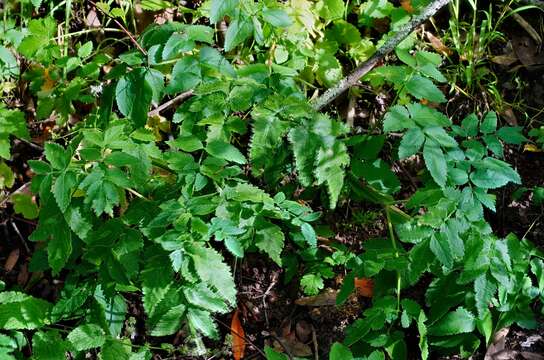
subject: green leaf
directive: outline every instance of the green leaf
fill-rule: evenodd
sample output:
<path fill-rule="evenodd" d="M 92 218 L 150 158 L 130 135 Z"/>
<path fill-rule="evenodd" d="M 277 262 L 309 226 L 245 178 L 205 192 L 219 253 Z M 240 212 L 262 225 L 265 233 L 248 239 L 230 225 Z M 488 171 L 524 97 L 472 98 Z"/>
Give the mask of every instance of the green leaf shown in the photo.
<path fill-rule="evenodd" d="M 500 160 L 488 157 L 478 162 L 474 162 L 473 165 L 477 170 L 470 174 L 470 178 L 473 184 L 484 189 L 494 189 L 505 185 L 510 182 L 517 184 L 521 184 L 521 179 L 518 173 L 510 167 L 508 163 Z"/>
<path fill-rule="evenodd" d="M 269 255 L 271 259 L 275 261 L 280 267 L 282 264 L 281 257 L 281 253 L 283 249 L 285 240 L 284 235 L 280 227 L 274 224 L 264 221 L 262 221 L 258 226 L 255 235 L 255 245 L 263 252 Z"/>
<path fill-rule="evenodd" d="M 428 329 L 429 335 L 439 336 L 443 336 L 452 335 L 471 332 L 475 329 L 475 320 L 473 314 L 464 308 L 459 306 L 454 312 L 450 312 L 447 314 L 435 324 Z"/>
<path fill-rule="evenodd" d="M 344 2 L 341 0 L 319 0 L 316 6 L 318 10 L 319 16 L 328 21 L 331 21 L 342 18 L 344 14 Z"/>
<path fill-rule="evenodd" d="M 76 175 L 73 171 L 64 171 L 58 176 L 53 185 L 52 191 L 56 201 L 61 211 L 64 213 L 68 207 L 70 203 L 71 199 L 71 195 L 74 189 L 77 184 Z"/>
<path fill-rule="evenodd" d="M 350 159 L 347 152 L 347 148 L 343 142 L 337 140 L 329 146 L 320 148 L 317 154 L 316 166 L 314 174 L 318 185 L 325 183 L 327 187 L 330 202 L 329 206 L 332 210 L 335 208 L 344 183 L 345 172 L 344 168 L 349 165 Z"/>
<path fill-rule="evenodd" d="M 194 329 L 208 337 L 214 339 L 218 339 L 218 331 L 216 326 L 212 318 L 210 313 L 206 311 L 193 308 L 189 308 L 187 314 L 187 319 L 190 326 Z"/>
<path fill-rule="evenodd" d="M 491 282 L 486 274 L 485 274 L 478 277 L 474 283 L 475 300 L 479 318 L 483 318 L 488 310 L 490 304 L 495 293 L 497 289 L 495 284 Z"/>
<path fill-rule="evenodd" d="M 78 57 L 83 58 L 85 58 L 91 55 L 93 48 L 93 43 L 92 41 L 88 41 L 80 47 L 79 48 L 77 51 L 78 55 Z"/>
<path fill-rule="evenodd" d="M 324 288 L 324 283 L 322 277 L 318 275 L 314 274 L 306 274 L 301 278 L 300 283 L 300 284 L 303 289 L 305 294 L 310 295 L 316 295 L 318 294 L 320 290 Z"/>
<path fill-rule="evenodd" d="M 187 91 L 187 90 L 194 89 L 201 81 L 202 77 L 200 64 L 197 58 L 193 56 L 186 56 L 177 61 L 172 70 L 172 76 L 170 82 L 166 88 L 166 92 L 170 94 Z"/>
<path fill-rule="evenodd" d="M 284 27 L 282 28 L 289 27 L 292 23 L 292 21 L 288 15 L 284 10 L 280 9 L 263 9 L 262 13 L 264 21 L 265 21 L 276 27 Z"/>
<path fill-rule="evenodd" d="M 473 137 L 478 135 L 478 125 L 479 121 L 477 116 L 473 113 L 467 116 L 463 119 L 461 124 L 463 129 L 466 131 L 467 136 Z"/>
<path fill-rule="evenodd" d="M 53 330 L 45 332 L 39 332 L 35 333 L 32 339 L 33 358 L 42 360 L 66 360 L 66 354 L 67 349 L 65 341 L 63 341 L 58 332 L 58 331 Z"/>
<path fill-rule="evenodd" d="M 146 70 L 142 68 L 138 68 L 123 76 L 118 82 L 116 86 L 116 101 L 120 112 L 125 116 L 131 119 L 135 127 L 144 127 L 147 121 L 147 115 L 152 100 L 153 94 L 152 88 L 146 79 Z"/>
<path fill-rule="evenodd" d="M 231 15 L 238 5 L 238 0 L 211 0 L 210 17 L 210 23 L 216 23 L 223 19 L 224 15 Z"/>
<path fill-rule="evenodd" d="M 410 129 L 404 134 L 400 143 L 398 153 L 399 159 L 403 159 L 413 155 L 417 153 L 420 149 L 425 141 L 425 137 L 423 132 L 417 127 Z"/>
<path fill-rule="evenodd" d="M 229 307 L 226 305 L 221 296 L 220 296 L 208 288 L 205 284 L 200 283 L 190 287 L 184 288 L 183 292 L 188 302 L 193 305 L 200 307 L 211 312 L 225 313 L 229 311 Z"/>
<path fill-rule="evenodd" d="M 458 146 L 457 142 L 450 136 L 446 132 L 442 127 L 428 127 L 423 129 L 426 136 L 437 142 L 442 146 L 448 148 L 453 148 Z"/>
<path fill-rule="evenodd" d="M 140 4 L 143 10 L 153 11 L 157 11 L 175 7 L 169 1 L 163 0 L 142 0 Z"/>
<path fill-rule="evenodd" d="M 64 218 L 59 216 L 60 217 L 51 218 L 51 237 L 47 245 L 48 261 L 51 268 L 54 274 L 58 274 L 67 262 L 72 252 L 72 238 L 70 229 L 64 220 Z"/>
<path fill-rule="evenodd" d="M 349 348 L 342 344 L 337 342 L 335 342 L 332 346 L 329 355 L 329 360 L 347 360 L 354 359 L 353 355 Z"/>
<path fill-rule="evenodd" d="M 151 334 L 153 336 L 166 336 L 174 334 L 181 328 L 181 322 L 185 313 L 186 305 L 180 304 L 170 308 L 166 313 L 161 316 L 158 321 L 153 327 Z"/>
<path fill-rule="evenodd" d="M 497 131 L 497 135 L 500 139 L 509 144 L 520 145 L 528 140 L 522 133 L 523 128 L 520 126 L 515 127 L 502 127 Z"/>
<path fill-rule="evenodd" d="M 95 324 L 86 324 L 78 326 L 74 329 L 68 334 L 67 339 L 77 351 L 82 351 L 102 346 L 105 343 L 106 339 L 104 331 L 101 327 Z"/>
<path fill-rule="evenodd" d="M 491 111 L 490 110 L 485 116 L 480 126 L 480 132 L 483 134 L 489 134 L 495 132 L 497 127 L 497 116 L 495 112 Z"/>
<path fill-rule="evenodd" d="M 222 296 L 228 303 L 232 305 L 236 303 L 236 289 L 234 281 L 232 277 L 230 269 L 225 263 L 221 255 L 215 250 L 211 248 L 205 247 L 199 244 L 195 244 L 190 247 L 190 255 L 192 258 L 196 272 L 201 279 L 215 290 L 216 290 L 218 295 Z"/>
<path fill-rule="evenodd" d="M 266 359 L 269 360 L 288 360 L 289 358 L 285 355 L 281 353 L 276 352 L 275 350 L 268 346 L 267 347 L 266 345 L 264 350 L 266 355 Z"/>
<path fill-rule="evenodd" d="M 414 75 L 405 83 L 405 87 L 408 92 L 415 97 L 420 100 L 425 99 L 432 102 L 438 103 L 442 103 L 447 101 L 444 95 L 436 85 L 430 80 L 419 75 Z"/>
<path fill-rule="evenodd" d="M 225 35 L 225 40 L 224 47 L 227 52 L 233 49 L 238 45 L 243 42 L 250 37 L 253 32 L 253 24 L 250 17 L 246 17 L 248 18 L 238 18 L 231 22 L 229 26 Z"/>
<path fill-rule="evenodd" d="M 173 272 L 171 267 L 169 264 L 169 260 L 165 253 L 154 248 L 155 249 L 147 249 L 148 253 L 151 252 L 151 254 L 147 256 L 144 264 L 144 268 L 141 274 L 143 298 L 143 306 L 146 313 L 151 317 L 154 313 L 159 303 L 163 300 L 169 289 L 173 280 Z"/>
<path fill-rule="evenodd" d="M 410 118 L 410 114 L 405 106 L 400 105 L 396 105 L 391 107 L 384 117 L 383 129 L 384 133 L 406 130 L 404 129 L 417 127 L 412 119 Z"/>
<path fill-rule="evenodd" d="M 425 142 L 423 153 L 425 164 L 431 175 L 433 179 L 440 187 L 444 187 L 446 183 L 447 175 L 447 166 L 445 156 L 442 150 L 437 146 L 433 145 L 427 141 Z"/>
<path fill-rule="evenodd" d="M 54 169 L 58 170 L 62 170 L 66 168 L 70 162 L 71 156 L 68 151 L 67 151 L 61 146 L 55 143 L 46 143 L 44 146 L 44 152 L 46 158 Z"/>
<path fill-rule="evenodd" d="M 100 356 L 99 354 L 99 359 L 104 360 L 129 360 L 131 352 L 131 347 L 129 343 L 128 344 L 117 339 L 111 339 L 106 342 L 101 349 Z"/>
<path fill-rule="evenodd" d="M 311 225 L 305 222 L 301 224 L 301 231 L 305 240 L 307 241 L 309 245 L 313 247 L 317 246 L 317 236 L 315 232 L 315 231 Z"/>
<path fill-rule="evenodd" d="M 5 188 L 9 188 L 13 186 L 15 182 L 15 177 L 12 170 L 11 169 L 8 165 L 3 162 L 0 162 L 0 190 L 4 189 Z"/>
<path fill-rule="evenodd" d="M 440 233 L 431 235 L 430 248 L 433 253 L 442 264 L 447 268 L 451 268 L 453 265 L 453 261 L 452 250 L 446 236 Z"/>
<path fill-rule="evenodd" d="M 102 169 L 95 167 L 92 172 L 87 175 L 79 185 L 79 188 L 86 191 L 85 204 L 90 204 L 96 215 L 99 216 L 104 212 L 113 217 L 113 208 L 120 203 L 120 198 L 118 189 L 116 185 L 106 178 L 106 175 Z"/>
<path fill-rule="evenodd" d="M 310 133 L 305 126 L 302 126 L 291 129 L 288 135 L 289 142 L 291 143 L 294 156 L 299 181 L 305 186 L 310 186 L 313 181 L 313 172 L 315 160 L 315 155 L 319 144 L 319 140 L 314 134 Z M 262 156 L 264 160 L 265 153 L 263 151 Z"/>
<path fill-rule="evenodd" d="M 213 140 L 206 145 L 206 150 L 209 154 L 221 159 L 233 162 L 239 164 L 246 164 L 246 159 L 242 153 L 235 147 L 229 143 L 224 142 L 219 140 Z"/>
<path fill-rule="evenodd" d="M 49 302 L 18 292 L 9 291 L 0 293 L 0 328 L 7 330 L 27 329 L 28 330 L 39 328 L 49 323 L 49 312 L 52 306 Z"/>
<path fill-rule="evenodd" d="M 32 200 L 32 196 L 27 194 L 19 193 L 15 193 L 9 198 L 14 205 L 14 210 L 16 214 L 22 214 L 25 219 L 31 220 L 37 218 L 39 213 L 39 209 L 36 203 Z"/>

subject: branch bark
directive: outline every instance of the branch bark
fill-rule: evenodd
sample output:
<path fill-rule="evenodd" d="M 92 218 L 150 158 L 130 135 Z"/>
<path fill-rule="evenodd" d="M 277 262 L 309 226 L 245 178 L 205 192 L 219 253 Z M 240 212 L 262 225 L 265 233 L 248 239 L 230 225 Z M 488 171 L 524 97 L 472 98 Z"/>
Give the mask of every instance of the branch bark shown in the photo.
<path fill-rule="evenodd" d="M 381 59 L 394 50 L 396 46 L 419 26 L 443 7 L 451 1 L 449 0 L 435 0 L 424 9 L 420 14 L 415 16 L 410 22 L 405 25 L 396 33 L 385 44 L 380 47 L 372 57 L 358 67 L 350 74 L 344 78 L 336 85 L 328 90 L 312 102 L 313 109 L 320 110 L 330 103 L 349 88 L 357 83 L 361 77 L 368 73 Z"/>

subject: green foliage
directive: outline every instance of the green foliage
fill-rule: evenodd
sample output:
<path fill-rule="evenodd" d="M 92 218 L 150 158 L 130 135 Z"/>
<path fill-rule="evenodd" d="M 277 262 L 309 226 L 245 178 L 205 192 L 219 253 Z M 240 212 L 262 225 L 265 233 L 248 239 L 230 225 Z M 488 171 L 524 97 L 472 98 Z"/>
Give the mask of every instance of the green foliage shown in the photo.
<path fill-rule="evenodd" d="M 27 81 L 37 120 L 55 118 L 60 130 L 44 145 L 43 158 L 27 161 L 32 173 L 31 194 L 13 193 L 9 198 L 15 212 L 38 223 L 29 239 L 36 244 L 29 270 L 49 273 L 64 280 L 53 303 L 2 286 L 0 296 L 0 355 L 8 358 L 27 345 L 22 330 L 31 330 L 32 357 L 43 359 L 83 358 L 92 353 L 103 359 L 151 359 L 148 344 L 135 353 L 130 338 L 134 299 L 141 303 L 146 341 L 153 343 L 182 331 L 199 348 L 203 348 L 202 336 L 218 339 L 221 333 L 215 319 L 237 307 L 236 263 L 261 253 L 284 270 L 285 284 L 300 274 L 300 290 L 307 295 L 318 295 L 344 268 L 348 271 L 336 300 L 340 306 L 355 289 L 355 278 L 374 279 L 373 302 L 347 330 L 345 340 L 332 344 L 329 359 L 406 359 L 409 345 L 404 334 L 418 330 L 420 357 L 426 359 L 447 348 L 468 355 L 493 336 L 493 330 L 516 323 L 527 328 L 535 325 L 532 306 L 544 297 L 544 266 L 532 244 L 511 235 L 499 240 L 484 217 L 484 208 L 496 212 L 494 189 L 521 182 L 520 175 L 504 160 L 505 144 L 519 145 L 526 141 L 521 127 L 501 127 L 497 115 L 491 111 L 480 118 L 473 113 L 462 120 L 448 118 L 434 105 L 445 103 L 440 55 L 413 48 L 415 37 L 410 37 L 394 51 L 401 64 L 379 66 L 364 78 L 376 90 L 391 86 L 397 99 L 384 116 L 382 134 L 378 128 L 355 133 L 335 117 L 314 111 L 308 101 L 315 87 L 332 87 L 349 69 L 370 57 L 378 44 L 362 36 L 387 17 L 386 39 L 411 17 L 406 10 L 384 0 L 355 3 L 335 0 L 291 1 L 210 0 L 195 10 L 179 8 L 194 17 L 191 25 L 173 21 L 148 27 L 137 37 L 138 49 L 119 44 L 104 50 L 104 43 L 88 41 L 69 47 L 71 35 L 57 36 L 56 7 L 44 18 L 22 19 L 21 30 L 9 24 L 9 39 L 0 33 L 0 78 L 10 80 L 19 74 L 18 60 L 29 62 L 21 78 Z M 334 238 L 327 226 L 315 226 L 321 214 L 310 207 L 327 212 L 355 209 L 350 225 L 360 228 L 385 219 L 389 239 L 373 238 L 363 243 L 361 254 L 335 242 L 321 247 L 321 237 Z M 1 107 L 0 114 L 0 189 L 13 187 L 16 179 L 10 167 L 12 137 L 29 140 L 25 111 Z M 423 160 L 410 199 L 391 163 L 411 157 Z M 98 2 L 97 7 L 104 13 L 130 25 L 131 9 Z M 145 0 L 140 5 L 144 11 L 160 11 L 172 6 L 173 1 Z M 413 285 L 426 286 L 424 302 L 419 303 L 402 293 Z M 264 351 L 269 360 L 287 358 L 267 346 Z M 360 202 L 371 202 L 375 208 L 361 215 Z M 32 0 L 30 12 L 50 4 Z M 428 2 L 411 1 L 416 12 Z M 59 324 L 71 326 L 66 333 L 55 330 Z M 430 284 L 419 283 L 424 275 Z"/>

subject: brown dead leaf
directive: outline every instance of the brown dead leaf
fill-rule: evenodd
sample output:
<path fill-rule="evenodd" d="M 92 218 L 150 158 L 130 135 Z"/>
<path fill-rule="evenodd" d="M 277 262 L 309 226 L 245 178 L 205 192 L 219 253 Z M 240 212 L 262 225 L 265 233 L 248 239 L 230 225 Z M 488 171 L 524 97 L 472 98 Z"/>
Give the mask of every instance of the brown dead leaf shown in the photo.
<path fill-rule="evenodd" d="M 411 14 L 415 11 L 414 10 L 412 6 L 411 0 L 401 0 L 400 2 L 403 9 L 409 13 Z"/>
<path fill-rule="evenodd" d="M 19 258 L 20 254 L 20 250 L 18 248 L 11 251 L 5 263 L 4 268 L 6 272 L 10 272 L 15 266 Z"/>
<path fill-rule="evenodd" d="M 23 287 L 27 284 L 29 277 L 28 266 L 25 262 L 20 268 L 19 273 L 17 277 L 17 284 Z"/>
<path fill-rule="evenodd" d="M 315 296 L 303 297 L 295 300 L 295 304 L 302 306 L 311 306 L 315 307 L 326 306 L 331 306 L 336 304 L 337 290 L 328 289 L 322 293 Z"/>
<path fill-rule="evenodd" d="M 442 41 L 442 40 L 431 33 L 429 32 L 425 32 L 425 34 L 431 45 L 435 50 L 443 55 L 448 56 L 453 54 L 452 50 L 447 47 Z"/>
<path fill-rule="evenodd" d="M 518 61 L 518 60 L 517 56 L 513 53 L 509 54 L 507 54 L 494 56 L 489 59 L 493 62 L 500 65 L 509 66 L 513 64 Z"/>
<path fill-rule="evenodd" d="M 372 279 L 366 278 L 355 278 L 354 283 L 355 281 L 355 287 L 359 296 L 367 297 L 371 298 L 373 295 L 373 290 L 374 284 Z"/>
<path fill-rule="evenodd" d="M 296 331 L 292 331 L 284 336 L 276 338 L 274 342 L 274 348 L 279 351 L 287 350 L 287 352 L 295 356 L 300 357 L 307 357 L 312 355 L 312 351 L 310 346 L 304 343 L 297 339 L 295 332 Z"/>
<path fill-rule="evenodd" d="M 501 112 L 501 114 L 509 125 L 512 126 L 517 126 L 518 124 L 517 118 L 516 117 L 514 113 L 512 108 L 508 107 Z"/>
<path fill-rule="evenodd" d="M 236 309 L 233 315 L 231 323 L 232 346 L 233 356 L 235 360 L 239 360 L 244 357 L 245 349 L 246 345 L 244 337 L 245 337 L 245 333 L 242 326 L 238 315 L 239 313 L 238 309 Z"/>

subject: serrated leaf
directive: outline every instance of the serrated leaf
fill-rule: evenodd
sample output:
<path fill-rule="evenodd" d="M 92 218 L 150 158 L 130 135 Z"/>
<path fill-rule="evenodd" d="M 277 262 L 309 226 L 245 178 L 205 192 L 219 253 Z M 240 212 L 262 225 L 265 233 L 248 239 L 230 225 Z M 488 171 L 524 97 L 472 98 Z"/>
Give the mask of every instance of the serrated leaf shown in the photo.
<path fill-rule="evenodd" d="M 479 318 L 483 318 L 487 311 L 493 297 L 497 289 L 495 284 L 492 282 L 490 280 L 486 274 L 480 276 L 475 280 L 474 285 L 475 300 Z"/>
<path fill-rule="evenodd" d="M 106 342 L 101 349 L 99 357 L 102 360 L 129 360 L 131 353 L 131 349 L 130 342 L 128 345 L 126 342 L 120 341 L 117 339 L 113 339 Z"/>
<path fill-rule="evenodd" d="M 194 329 L 208 337 L 215 339 L 218 337 L 218 333 L 217 328 L 212 318 L 210 313 L 206 311 L 194 308 L 189 308 L 187 312 L 187 319 L 190 326 Z"/>
<path fill-rule="evenodd" d="M 452 250 L 448 241 L 446 237 L 442 234 L 438 233 L 431 236 L 430 244 L 430 248 L 433 253 L 440 262 L 447 268 L 452 268 L 453 264 Z"/>
<path fill-rule="evenodd" d="M 66 351 L 68 350 L 65 342 L 61 338 L 59 333 L 55 329 L 50 331 L 44 332 L 40 331 L 34 334 L 32 340 L 33 358 L 37 359 L 50 360 L 66 360 Z"/>
<path fill-rule="evenodd" d="M 77 351 L 82 351 L 102 346 L 105 342 L 106 339 L 104 331 L 101 327 L 95 324 L 86 324 L 78 326 L 74 329 L 68 334 L 67 339 Z"/>
<path fill-rule="evenodd" d="M 61 211 L 64 213 L 70 204 L 72 192 L 77 184 L 76 175 L 73 171 L 65 171 L 60 174 L 55 181 L 52 188 L 53 194 L 58 205 Z"/>
<path fill-rule="evenodd" d="M 344 182 L 345 172 L 344 168 L 349 165 L 350 159 L 345 144 L 339 141 L 336 141 L 327 147 L 321 147 L 317 153 L 315 170 L 314 173 L 318 185 L 326 183 L 330 201 L 329 206 L 332 210 L 335 208 Z"/>
<path fill-rule="evenodd" d="M 302 278 L 301 277 L 300 284 L 303 289 L 305 294 L 310 295 L 317 295 L 324 287 L 324 283 L 322 277 L 318 275 L 314 274 L 306 274 Z"/>
<path fill-rule="evenodd" d="M 435 324 L 428 329 L 429 335 L 439 336 L 443 336 L 452 335 L 471 332 L 475 329 L 475 320 L 473 314 L 464 308 L 459 306 L 454 312 L 450 312 L 447 314 Z"/>
<path fill-rule="evenodd" d="M 413 128 L 416 126 L 414 122 L 410 117 L 410 114 L 406 107 L 400 105 L 396 105 L 391 107 L 384 117 L 383 130 L 386 133 L 390 132 L 401 131 L 407 128 Z"/>
<path fill-rule="evenodd" d="M 398 153 L 399 159 L 403 159 L 413 155 L 419 151 L 425 140 L 424 133 L 418 127 L 414 127 L 416 128 L 409 129 L 403 136 L 399 146 Z"/>
<path fill-rule="evenodd" d="M 46 143 L 44 146 L 44 153 L 46 158 L 54 169 L 58 170 L 62 170 L 66 168 L 70 161 L 70 156 L 68 152 L 61 146 L 55 143 Z"/>
<path fill-rule="evenodd" d="M 190 249 L 193 261 L 196 272 L 201 279 L 215 290 L 216 290 L 218 295 L 222 296 L 228 303 L 232 305 L 236 303 L 236 289 L 234 281 L 231 274 L 230 268 L 225 264 L 222 256 L 215 250 L 204 246 L 200 244 L 193 244 Z"/>
<path fill-rule="evenodd" d="M 425 99 L 432 102 L 441 103 L 446 102 L 447 100 L 444 95 L 436 85 L 430 80 L 419 75 L 414 75 L 405 83 L 405 87 L 408 92 L 415 97 L 420 100 Z"/>
<path fill-rule="evenodd" d="M 164 297 L 168 291 L 173 281 L 173 272 L 168 258 L 163 251 L 152 249 L 147 251 L 155 253 L 147 257 L 141 274 L 143 298 L 143 306 L 149 317 L 153 316 L 155 308 Z"/>
<path fill-rule="evenodd" d="M 445 156 L 442 150 L 437 146 L 430 144 L 428 140 L 424 146 L 423 154 L 426 166 L 430 173 L 433 179 L 440 187 L 444 187 L 446 183 L 447 175 L 447 165 Z"/>
<path fill-rule="evenodd" d="M 255 235 L 255 244 L 261 251 L 265 253 L 280 266 L 282 265 L 281 255 L 284 245 L 285 238 L 283 233 L 280 228 L 276 225 L 265 221 L 262 221 L 258 226 Z"/>
<path fill-rule="evenodd" d="M 0 328 L 7 330 L 27 329 L 28 330 L 35 329 L 49 323 L 49 312 L 52 306 L 49 302 L 18 292 L 7 291 L 0 293 Z"/>
<path fill-rule="evenodd" d="M 291 143 L 293 152 L 295 159 L 295 163 L 299 180 L 303 186 L 310 186 L 313 181 L 313 171 L 315 160 L 315 155 L 318 147 L 319 141 L 315 135 L 309 132 L 307 128 L 303 126 L 291 129 L 288 135 L 289 142 Z"/>
<path fill-rule="evenodd" d="M 177 332 L 181 327 L 181 322 L 185 313 L 186 305 L 180 304 L 169 309 L 166 313 L 159 317 L 159 319 L 152 329 L 151 334 L 153 336 L 164 336 L 171 335 Z"/>
<path fill-rule="evenodd" d="M 18 214 L 22 214 L 24 218 L 31 220 L 37 218 L 39 213 L 39 209 L 37 205 L 33 200 L 31 195 L 20 193 L 16 193 L 9 197 L 14 206 L 14 211 Z"/>
<path fill-rule="evenodd" d="M 305 222 L 301 224 L 301 231 L 305 240 L 307 241 L 309 245 L 313 247 L 317 246 L 317 236 L 315 231 L 311 225 Z"/>
<path fill-rule="evenodd" d="M 227 313 L 229 310 L 228 306 L 225 303 L 221 296 L 220 296 L 208 288 L 205 284 L 200 283 L 190 287 L 184 288 L 183 292 L 188 302 L 193 305 L 200 307 L 211 312 Z"/>
<path fill-rule="evenodd" d="M 448 135 L 445 130 L 441 127 L 428 127 L 423 129 L 423 130 L 428 137 L 435 141 L 442 146 L 448 148 L 453 148 L 458 146 L 458 145 L 454 138 Z"/>

